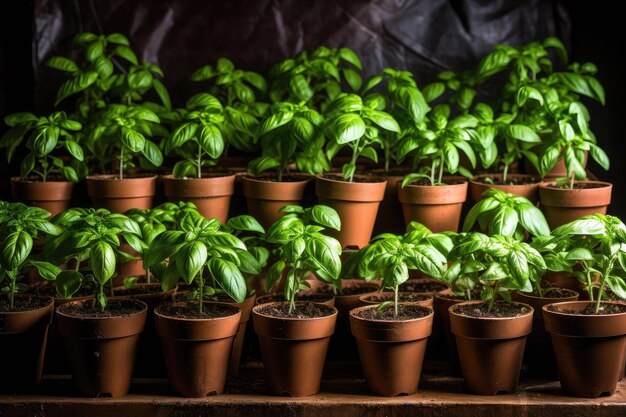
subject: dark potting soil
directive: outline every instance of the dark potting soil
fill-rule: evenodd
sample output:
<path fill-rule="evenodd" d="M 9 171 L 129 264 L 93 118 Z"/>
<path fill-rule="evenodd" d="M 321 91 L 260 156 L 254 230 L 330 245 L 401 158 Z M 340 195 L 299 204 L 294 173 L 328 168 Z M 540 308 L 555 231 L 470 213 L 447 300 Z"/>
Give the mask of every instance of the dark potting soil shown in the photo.
<path fill-rule="evenodd" d="M 158 312 L 164 316 L 185 319 L 207 319 L 227 317 L 237 313 L 238 308 L 234 306 L 226 304 L 222 304 L 204 303 L 202 312 L 199 311 L 199 306 L 197 302 L 192 303 L 178 304 L 166 304 L 162 305 L 158 308 Z"/>
<path fill-rule="evenodd" d="M 416 283 L 412 283 L 410 282 L 399 285 L 399 291 L 403 292 L 426 293 L 439 292 L 447 289 L 448 287 L 444 284 L 433 281 L 426 281 L 428 282 Z"/>
<path fill-rule="evenodd" d="M 375 176 L 371 177 L 365 176 L 354 176 L 353 182 L 358 183 L 379 183 L 384 181 L 384 179 Z M 342 175 L 336 174 L 324 174 L 324 178 L 335 181 L 346 182 Z"/>
<path fill-rule="evenodd" d="M 574 182 L 573 187 L 575 189 L 588 189 L 603 188 L 608 186 L 605 184 L 592 183 L 584 182 Z M 556 184 L 551 184 L 545 185 L 549 188 L 556 189 L 568 189 L 569 187 L 569 183 L 561 186 L 557 186 Z"/>
<path fill-rule="evenodd" d="M 331 297 L 328 296 L 331 294 L 307 294 L 303 295 L 298 295 L 296 298 L 297 301 L 309 302 L 320 303 L 327 302 Z M 279 302 L 286 301 L 283 294 L 274 294 L 276 295 L 263 296 L 263 299 L 259 298 L 260 301 L 257 302 L 257 304 L 263 304 L 275 302 Z"/>
<path fill-rule="evenodd" d="M 567 289 L 563 288 L 551 288 L 542 292 L 541 298 L 554 298 L 556 299 L 572 297 L 576 296 L 576 292 L 572 290 Z M 539 297 L 539 294 L 533 292 L 533 295 Z"/>
<path fill-rule="evenodd" d="M 460 314 L 471 317 L 482 318 L 509 318 L 522 316 L 527 314 L 531 311 L 528 307 L 523 305 L 504 302 L 496 302 L 491 311 L 488 310 L 489 307 L 489 303 L 472 304 L 458 305 L 454 306 L 454 312 Z"/>
<path fill-rule="evenodd" d="M 100 181 L 119 181 L 120 179 L 118 174 L 101 174 L 104 175 L 111 175 L 106 177 L 105 177 L 98 175 L 93 178 L 93 180 Z M 146 178 L 154 176 L 154 174 L 147 173 L 143 174 L 133 174 L 127 173 L 124 175 L 124 179 L 135 179 Z"/>
<path fill-rule="evenodd" d="M 424 178 L 416 180 L 406 185 L 423 186 L 431 186 L 431 183 L 429 179 Z M 460 180 L 448 179 L 444 178 L 443 180 L 443 184 L 440 184 L 436 186 L 440 186 L 453 185 L 461 184 L 465 181 Z"/>
<path fill-rule="evenodd" d="M 145 304 L 129 299 L 125 300 L 110 300 L 104 311 L 101 311 L 99 303 L 96 300 L 83 302 L 78 304 L 71 303 L 65 304 L 59 307 L 58 310 L 64 314 L 74 317 L 85 318 L 98 318 L 121 317 L 126 317 L 136 313 L 140 312 L 144 309 Z"/>
<path fill-rule="evenodd" d="M 37 183 L 43 182 L 41 178 L 42 177 L 32 176 L 28 176 L 28 177 L 19 179 L 20 182 Z M 63 177 L 59 175 L 48 175 L 47 180 L 47 182 L 67 182 L 67 180 Z"/>
<path fill-rule="evenodd" d="M 289 303 L 267 305 L 259 309 L 258 312 L 264 315 L 280 318 L 317 318 L 329 316 L 334 313 L 334 309 L 325 305 L 308 302 L 297 302 L 293 312 L 289 313 Z"/>
<path fill-rule="evenodd" d="M 22 294 L 15 296 L 13 309 L 10 309 L 10 303 L 7 295 L 3 296 L 0 300 L 0 312 L 21 312 L 25 311 L 34 310 L 44 307 L 50 304 L 50 299 L 33 295 Z"/>
<path fill-rule="evenodd" d="M 558 312 L 569 314 L 584 315 L 598 315 L 621 314 L 626 313 L 626 304 L 621 304 L 607 303 L 601 302 L 599 311 L 596 314 L 595 310 L 595 302 L 590 302 L 583 310 L 567 309 L 560 309 L 553 306 L 548 306 L 548 310 Z"/>
<path fill-rule="evenodd" d="M 531 185 L 539 183 L 541 179 L 534 177 L 529 177 L 524 176 L 520 177 L 507 178 L 507 182 L 503 182 L 501 177 L 481 177 L 476 179 L 476 181 L 486 184 L 505 185 Z M 486 181 L 489 179 L 490 181 Z"/>
<path fill-rule="evenodd" d="M 348 296 L 359 295 L 377 291 L 378 287 L 373 284 L 371 285 L 357 285 L 340 288 L 342 289 L 336 290 L 330 286 L 324 286 L 316 290 L 319 293 L 327 294 L 335 296 Z"/>
<path fill-rule="evenodd" d="M 419 302 L 427 300 L 431 298 L 431 296 L 423 294 L 417 293 L 404 292 L 399 294 L 398 299 L 399 302 Z M 380 295 L 374 294 L 366 298 L 367 301 L 378 302 L 393 301 L 395 295 L 391 294 Z"/>
<path fill-rule="evenodd" d="M 271 174 L 273 175 L 267 174 L 266 175 L 254 176 L 248 176 L 248 178 L 259 181 L 269 182 L 299 182 L 307 180 L 305 177 L 300 177 L 293 175 L 283 175 L 282 179 L 279 181 L 277 175 Z"/>
<path fill-rule="evenodd" d="M 114 296 L 122 296 L 143 295 L 163 293 L 163 289 L 162 289 L 161 285 L 134 285 L 129 288 L 124 287 L 122 288 L 116 288 L 114 292 Z"/>
<path fill-rule="evenodd" d="M 400 321 L 425 317 L 429 315 L 432 311 L 431 309 L 414 305 L 405 305 L 399 304 L 398 309 L 398 313 L 396 316 L 393 305 L 386 307 L 380 311 L 376 308 L 371 308 L 362 310 L 357 313 L 357 317 L 363 318 L 369 320 Z"/>
<path fill-rule="evenodd" d="M 228 295 L 224 293 L 220 293 L 209 297 L 205 297 L 205 300 L 219 302 L 230 303 L 234 303 L 234 300 Z"/>

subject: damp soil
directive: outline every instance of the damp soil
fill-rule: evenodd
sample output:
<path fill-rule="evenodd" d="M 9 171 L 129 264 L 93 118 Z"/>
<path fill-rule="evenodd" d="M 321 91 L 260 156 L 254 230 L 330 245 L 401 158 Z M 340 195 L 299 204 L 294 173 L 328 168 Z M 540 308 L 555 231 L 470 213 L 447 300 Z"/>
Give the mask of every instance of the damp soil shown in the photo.
<path fill-rule="evenodd" d="M 183 319 L 210 319 L 227 317 L 237 313 L 238 308 L 234 306 L 226 304 L 222 304 L 204 303 L 202 312 L 199 311 L 199 306 L 197 302 L 190 302 L 192 303 L 170 304 L 161 305 L 158 309 L 158 313 L 164 316 Z"/>
<path fill-rule="evenodd" d="M 432 298 L 430 295 L 425 295 L 425 294 L 405 292 L 398 295 L 398 302 L 422 302 Z M 393 292 L 388 294 L 384 294 L 373 295 L 366 297 L 366 301 L 380 303 L 387 301 L 394 301 L 394 296 Z"/>
<path fill-rule="evenodd" d="M 101 174 L 90 176 L 89 179 L 95 181 L 120 181 L 119 174 Z M 130 179 L 141 179 L 150 178 L 156 175 L 151 173 L 139 174 L 135 174 L 125 173 L 123 180 Z"/>
<path fill-rule="evenodd" d="M 331 295 L 332 296 L 349 296 L 360 295 L 368 293 L 377 291 L 379 286 L 373 285 L 352 285 L 354 286 L 342 287 L 341 289 L 337 290 L 330 286 L 324 286 L 316 290 L 318 293 Z"/>
<path fill-rule="evenodd" d="M 399 291 L 402 292 L 426 293 L 439 292 L 449 288 L 444 284 L 433 281 L 426 282 L 422 282 L 416 283 L 409 282 L 399 285 Z"/>
<path fill-rule="evenodd" d="M 134 285 L 130 288 L 122 287 L 115 288 L 114 293 L 115 296 L 122 296 L 145 295 L 150 295 L 155 294 L 164 293 L 160 284 L 154 285 L 145 285 L 145 282 L 144 285 L 138 284 L 139 285 Z"/>
<path fill-rule="evenodd" d="M 41 177 L 35 176 L 29 176 L 25 178 L 20 178 L 19 177 L 18 182 L 27 183 L 40 183 L 44 182 Z M 64 177 L 57 175 L 48 175 L 46 183 L 47 182 L 68 182 Z"/>
<path fill-rule="evenodd" d="M 431 309 L 419 306 L 411 305 L 404 305 L 400 304 L 398 307 L 398 314 L 395 316 L 394 306 L 388 306 L 381 310 L 380 311 L 376 308 L 363 309 L 356 314 L 357 317 L 369 320 L 394 321 L 405 321 L 403 320 L 422 318 L 428 316 L 432 311 Z"/>
<path fill-rule="evenodd" d="M 380 183 L 386 181 L 383 179 L 378 177 L 372 176 L 355 175 L 353 178 L 353 183 Z M 342 182 L 346 182 L 342 175 L 338 174 L 325 174 L 323 177 L 330 180 L 338 181 Z"/>
<path fill-rule="evenodd" d="M 524 305 L 504 302 L 496 302 L 491 311 L 488 310 L 489 306 L 489 303 L 472 304 L 458 305 L 454 306 L 454 312 L 460 314 L 471 317 L 482 318 L 508 318 L 519 317 L 527 314 L 530 312 L 530 308 Z"/>
<path fill-rule="evenodd" d="M 307 294 L 305 295 L 300 295 L 296 297 L 296 301 L 319 303 L 328 302 L 332 296 L 331 294 Z M 286 301 L 286 300 L 283 294 L 276 294 L 274 295 L 265 296 L 258 298 L 256 304 L 265 304 L 269 303 Z"/>
<path fill-rule="evenodd" d="M 424 178 L 416 180 L 406 185 L 421 186 L 431 186 L 431 183 L 429 179 Z M 437 185 L 435 186 L 445 186 L 461 184 L 466 181 L 461 180 L 449 179 L 443 178 L 443 184 Z"/>
<path fill-rule="evenodd" d="M 298 302 L 291 314 L 289 311 L 289 303 L 275 304 L 265 306 L 258 309 L 258 313 L 269 316 L 280 318 L 296 318 L 300 319 L 309 318 L 317 318 L 326 317 L 332 315 L 335 311 L 334 309 L 328 306 L 309 302 Z"/>
<path fill-rule="evenodd" d="M 10 303 L 8 298 L 5 294 L 0 301 L 0 312 L 22 312 L 26 311 L 35 310 L 46 306 L 50 304 L 50 299 L 33 295 L 16 295 L 14 299 L 14 305 L 13 309 L 10 309 Z"/>
<path fill-rule="evenodd" d="M 563 309 L 557 308 L 553 306 L 549 306 L 548 309 L 551 311 L 559 312 L 567 314 L 584 315 L 600 315 L 621 314 L 626 313 L 626 304 L 602 303 L 600 305 L 600 309 L 598 313 L 595 312 L 595 303 L 591 301 L 583 310 L 569 309 Z"/>
<path fill-rule="evenodd" d="M 110 300 L 104 311 L 101 311 L 99 303 L 96 300 L 83 302 L 78 304 L 70 303 L 60 306 L 57 310 L 69 316 L 83 318 L 102 318 L 123 317 L 127 317 L 142 311 L 145 307 L 145 304 L 130 299 L 128 300 Z"/>
<path fill-rule="evenodd" d="M 590 189 L 605 188 L 608 186 L 605 184 L 600 183 L 580 182 L 574 182 L 573 187 L 575 189 Z M 555 183 L 546 185 L 547 188 L 556 189 L 569 189 L 569 184 L 565 184 L 561 186 L 557 186 Z"/>
<path fill-rule="evenodd" d="M 279 181 L 277 175 L 265 174 L 267 175 L 253 176 L 247 176 L 245 177 L 257 181 L 270 182 L 302 182 L 307 181 L 307 178 L 303 176 L 289 175 L 283 175 L 282 179 Z"/>
<path fill-rule="evenodd" d="M 578 294 L 572 290 L 567 289 L 563 288 L 550 288 L 550 289 L 543 291 L 541 296 L 536 292 L 531 295 L 538 297 L 556 299 L 574 297 Z"/>
<path fill-rule="evenodd" d="M 534 185 L 539 183 L 542 181 L 536 177 L 530 177 L 526 176 L 507 178 L 507 182 L 503 182 L 501 177 L 491 177 L 487 176 L 485 177 L 476 178 L 475 181 L 485 184 L 490 185 L 505 185 L 509 186 L 526 185 Z"/>

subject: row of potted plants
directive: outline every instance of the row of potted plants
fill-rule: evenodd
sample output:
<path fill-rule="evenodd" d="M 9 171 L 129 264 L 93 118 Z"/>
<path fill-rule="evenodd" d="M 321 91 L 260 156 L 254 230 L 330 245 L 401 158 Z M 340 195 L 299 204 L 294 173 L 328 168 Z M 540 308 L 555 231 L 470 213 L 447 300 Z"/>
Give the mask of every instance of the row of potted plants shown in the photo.
<path fill-rule="evenodd" d="M 439 73 L 437 81 L 419 88 L 411 72 L 389 69 L 364 81 L 359 57 L 348 48 L 321 48 L 302 52 L 273 66 L 267 77 L 237 68 L 226 57 L 199 69 L 190 78 L 203 86 L 202 91 L 188 99 L 182 109 L 173 107 L 159 67 L 138 61 L 125 35 L 81 33 L 75 37 L 75 59 L 52 57 L 48 65 L 69 75 L 58 91 L 57 104 L 66 109 L 41 118 L 27 112 L 9 115 L 5 120 L 11 128 L 0 141 L 10 160 L 22 143 L 26 149 L 18 177 L 12 181 L 15 199 L 44 206 L 54 214 L 68 207 L 71 182 L 85 178 L 94 206 L 117 212 L 151 207 L 158 167 L 165 163 L 164 192 L 168 200 L 193 202 L 205 216 L 225 221 L 237 177 L 224 171 L 248 171 L 242 180 L 249 211 L 266 228 L 275 221 L 280 206 L 301 203 L 306 182 L 314 175 L 319 202 L 336 208 L 342 220 L 342 231 L 332 232 L 343 246 L 366 246 L 373 231 L 401 233 L 404 229 L 397 201 L 401 203 L 406 224 L 415 219 L 435 231 L 457 230 L 468 185 L 465 179 L 487 170 L 472 180 L 470 193 L 477 201 L 485 188 L 501 188 L 540 202 L 552 227 L 590 213 L 605 212 L 611 196 L 611 184 L 585 181 L 588 154 L 603 168 L 609 169 L 608 155 L 596 144 L 583 98 L 605 102 L 604 90 L 594 75 L 598 69 L 591 63 L 568 63 L 565 49 L 558 39 L 550 38 L 516 48 L 498 45 L 472 71 Z M 233 150 L 253 157 L 246 167 L 220 166 L 220 158 Z M 382 168 L 366 176 L 360 175 L 365 160 L 377 166 L 380 158 Z M 493 88 L 501 92 L 495 100 L 487 100 L 480 92 Z M 511 174 L 523 160 L 530 175 Z M 541 179 L 559 177 L 540 186 Z M 45 198 L 44 188 L 55 190 Z M 381 216 L 375 217 L 382 201 Z"/>
<path fill-rule="evenodd" d="M 373 392 L 382 395 L 408 394 L 417 390 L 426 343 L 435 322 L 449 325 L 469 392 L 491 395 L 516 388 L 527 335 L 534 331 L 551 333 L 562 389 L 580 397 L 613 393 L 624 368 L 626 307 L 606 297 L 626 298 L 626 227 L 618 218 L 598 214 L 587 216 L 561 226 L 545 235 L 545 219 L 533 205 L 527 202 L 518 207 L 520 224 L 489 222 L 487 232 L 433 232 L 419 223 L 411 223 L 405 235 L 383 234 L 342 261 L 342 245 L 325 231 L 341 229 L 339 213 L 327 206 L 285 206 L 280 210 L 284 215 L 266 230 L 251 216 L 232 217 L 224 224 L 201 215 L 192 203 L 166 204 L 152 210 L 133 210 L 124 216 L 101 209 L 72 208 L 49 220 L 46 210 L 17 203 L 0 203 L 2 289 L 8 296 L 1 302 L 3 349 L 9 349 L 12 360 L 4 369 L 13 389 L 40 379 L 46 336 L 53 312 L 78 388 L 87 396 L 122 395 L 129 391 L 137 344 L 151 333 L 143 328 L 152 324 L 163 345 L 163 358 L 172 390 L 184 396 L 200 397 L 222 393 L 230 358 L 231 370 L 237 369 L 242 332 L 251 312 L 270 391 L 298 396 L 317 393 L 327 350 L 337 323 L 349 321 L 367 381 Z M 342 301 L 341 310 L 328 304 L 306 301 L 304 296 L 321 281 L 332 294 L 341 294 L 345 278 L 360 279 L 368 293 L 372 283 L 389 292 L 368 298 L 375 304 L 361 307 Z M 592 301 L 553 303 L 578 295 L 545 286 L 543 279 L 547 270 L 567 272 L 579 279 Z M 144 276 L 124 279 L 126 288 L 145 284 L 141 291 L 128 293 L 113 284 L 117 264 L 135 259 L 120 248 L 123 240 L 142 256 Z M 403 294 L 412 270 L 450 286 L 436 298 Z M 32 268 L 45 280 L 52 281 L 55 298 L 44 296 L 47 285 L 36 296 L 23 279 Z M 286 301 L 254 305 L 253 289 L 262 282 L 265 291 L 277 290 Z M 42 259 L 32 256 L 33 242 L 44 237 L 46 242 Z M 163 304 L 164 296 L 158 293 L 178 288 L 176 301 Z M 486 210 L 471 214 L 482 224 Z M 554 362 L 545 344 L 538 350 Z M 593 346 L 602 349 L 597 356 L 590 353 Z M 529 244 L 523 240 L 536 234 Z"/>

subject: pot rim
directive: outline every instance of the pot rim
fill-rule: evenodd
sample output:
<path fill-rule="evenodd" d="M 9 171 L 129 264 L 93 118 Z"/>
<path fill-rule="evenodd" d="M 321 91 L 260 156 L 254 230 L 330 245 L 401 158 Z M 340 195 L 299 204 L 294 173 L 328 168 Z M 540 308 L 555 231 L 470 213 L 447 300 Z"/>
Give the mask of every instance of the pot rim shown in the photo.
<path fill-rule="evenodd" d="M 241 315 L 242 311 L 240 307 L 236 304 L 232 304 L 225 302 L 204 301 L 202 305 L 212 304 L 225 305 L 236 310 L 233 313 L 228 315 L 218 317 L 200 318 L 194 318 L 174 317 L 164 314 L 159 311 L 163 306 L 172 305 L 184 305 L 194 303 L 191 301 L 173 301 L 171 302 L 163 303 L 158 306 L 154 309 L 154 314 L 162 319 L 179 322 L 208 322 L 226 319 L 228 319 L 236 315 Z"/>
<path fill-rule="evenodd" d="M 118 182 L 131 181 L 156 180 L 158 176 L 155 174 L 144 173 L 146 174 L 138 174 L 138 176 L 128 177 L 121 179 L 118 178 L 117 174 L 103 174 L 89 175 L 84 179 L 87 181 L 92 181 L 96 182 L 105 181 L 114 181 Z"/>
<path fill-rule="evenodd" d="M 539 185 L 540 189 L 548 190 L 558 192 L 578 192 L 590 190 L 595 190 L 607 188 L 612 186 L 615 184 L 608 182 L 604 181 L 588 180 L 574 181 L 574 184 L 586 183 L 589 184 L 600 184 L 603 186 L 587 189 L 573 189 L 557 187 L 553 187 L 558 183 L 555 181 L 549 180 L 551 181 L 542 181 Z"/>
<path fill-rule="evenodd" d="M 448 309 L 449 314 L 459 317 L 468 319 L 483 320 L 496 321 L 500 322 L 507 321 L 524 318 L 533 315 L 534 311 L 533 307 L 525 303 L 520 302 L 516 301 L 512 301 L 511 304 L 516 304 L 523 305 L 529 308 L 531 310 L 527 313 L 523 314 L 512 317 L 476 317 L 460 313 L 455 312 L 454 309 L 456 309 L 463 305 L 474 304 L 487 304 L 488 302 L 480 300 L 473 300 L 471 301 L 466 301 L 452 305 Z"/>
<path fill-rule="evenodd" d="M 196 177 L 189 177 L 177 178 L 172 175 L 174 174 L 163 174 L 159 176 L 161 180 L 172 181 L 187 181 L 202 180 L 206 181 L 216 179 L 228 178 L 237 176 L 237 173 L 233 172 L 229 170 L 225 170 L 225 171 L 221 173 L 217 173 L 218 175 L 211 176 L 198 178 Z"/>
<path fill-rule="evenodd" d="M 355 174 L 353 178 L 366 178 L 370 180 L 374 180 L 375 181 L 357 182 L 351 182 L 343 180 L 338 180 L 326 177 L 329 175 L 339 175 L 341 178 L 341 174 L 329 173 L 319 174 L 314 176 L 315 179 L 334 183 L 354 184 L 363 185 L 378 185 L 381 183 L 386 183 L 387 179 L 379 176 L 373 175 Z"/>
<path fill-rule="evenodd" d="M 354 319 L 366 322 L 387 323 L 406 323 L 415 322 L 428 319 L 434 316 L 434 309 L 432 308 L 423 306 L 416 302 L 401 302 L 397 305 L 402 306 L 400 305 L 414 306 L 429 310 L 429 314 L 425 316 L 413 318 L 404 319 L 400 320 L 380 319 L 373 319 L 360 317 L 357 315 L 360 311 L 371 309 L 378 308 L 378 305 L 370 305 L 358 307 L 350 310 L 350 317 Z"/>
<path fill-rule="evenodd" d="M 25 296 L 38 298 L 43 299 L 48 299 L 49 303 L 43 306 L 33 309 L 18 311 L 0 311 L 0 315 L 5 316 L 19 315 L 20 314 L 35 312 L 42 310 L 48 309 L 52 305 L 54 304 L 54 298 L 50 296 L 35 294 L 16 294 L 16 296 Z"/>
<path fill-rule="evenodd" d="M 252 314 L 272 320 L 277 320 L 293 322 L 302 321 L 310 321 L 325 320 L 334 316 L 338 316 L 338 310 L 334 307 L 329 306 L 321 304 L 319 305 L 332 309 L 332 314 L 327 315 L 319 317 L 300 318 L 294 317 L 279 317 L 259 312 L 260 308 L 265 308 L 271 305 L 282 304 L 288 304 L 290 301 L 282 301 L 280 302 L 273 302 L 255 305 L 252 309 Z M 296 305 L 306 302 L 298 301 L 297 300 Z M 312 304 L 318 304 L 317 302 Z"/>
<path fill-rule="evenodd" d="M 400 189 L 409 187 L 422 188 L 422 189 L 429 188 L 435 188 L 440 189 L 444 187 L 461 187 L 465 186 L 469 184 L 469 182 L 466 178 L 465 180 L 459 180 L 461 181 L 454 184 L 447 184 L 443 183 L 439 185 L 431 185 L 427 184 L 427 185 L 414 184 L 410 183 L 405 185 L 406 186 L 402 188 L 401 183 L 398 183 L 398 188 Z"/>
<path fill-rule="evenodd" d="M 87 301 L 91 301 L 91 299 L 84 300 L 71 301 L 63 304 L 55 308 L 55 314 L 65 317 L 72 320 L 77 320 L 97 321 L 106 320 L 117 319 L 139 315 L 146 313 L 148 309 L 148 305 L 144 302 L 140 300 L 130 299 L 113 299 L 109 302 L 133 301 L 135 303 L 142 305 L 142 309 L 138 311 L 132 313 L 128 315 L 118 315 L 106 317 L 100 317 L 78 316 L 73 315 L 65 313 L 60 310 L 72 304 L 82 304 Z"/>
<path fill-rule="evenodd" d="M 621 313 L 601 314 L 585 314 L 569 313 L 557 310 L 548 309 L 548 307 L 555 306 L 564 306 L 568 304 L 579 304 L 583 303 L 588 304 L 595 304 L 595 301 L 585 300 L 580 300 L 576 301 L 566 301 L 548 304 L 542 307 L 542 311 L 551 314 L 559 316 L 570 317 L 615 317 L 623 315 L 626 315 L 626 311 Z M 601 304 L 610 304 L 625 305 L 617 301 L 610 301 L 602 301 Z"/>
<path fill-rule="evenodd" d="M 249 173 L 250 172 L 246 172 L 241 174 L 241 178 L 243 181 L 247 181 L 255 183 L 261 183 L 265 184 L 269 183 L 286 184 L 292 183 L 297 184 L 306 183 L 312 181 L 314 177 L 312 175 L 304 173 L 300 173 L 300 172 L 289 174 L 289 177 L 299 179 L 296 181 L 265 181 L 258 179 L 261 175 L 256 176 Z"/>

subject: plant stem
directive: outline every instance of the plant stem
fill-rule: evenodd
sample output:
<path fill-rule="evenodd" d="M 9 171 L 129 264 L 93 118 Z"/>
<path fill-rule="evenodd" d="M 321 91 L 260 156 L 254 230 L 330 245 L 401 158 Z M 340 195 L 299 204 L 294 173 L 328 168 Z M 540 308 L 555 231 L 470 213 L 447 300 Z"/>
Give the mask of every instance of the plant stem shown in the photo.
<path fill-rule="evenodd" d="M 283 172 L 284 168 L 284 164 L 283 166 L 282 163 L 278 170 L 277 174 L 277 178 L 278 182 L 282 182 Z"/>
<path fill-rule="evenodd" d="M 466 292 L 466 297 L 468 301 L 471 301 L 471 293 L 470 289 L 467 289 Z"/>
<path fill-rule="evenodd" d="M 385 149 L 385 153 L 384 170 L 385 174 L 387 174 L 388 175 L 390 167 L 390 151 L 389 146 L 386 146 Z"/>
<path fill-rule="evenodd" d="M 502 181 L 503 184 L 506 184 L 507 177 L 508 173 L 509 165 L 507 164 L 505 164 L 504 167 Z"/>
<path fill-rule="evenodd" d="M 101 297 L 98 298 L 101 299 L 102 297 L 106 297 L 104 295 L 104 284 L 100 284 L 99 288 L 99 292 L 101 296 Z M 104 310 L 104 306 L 100 303 L 98 303 L 100 307 L 100 311 L 103 312 Z"/>
<path fill-rule="evenodd" d="M 353 154 L 351 160 L 351 165 L 355 167 L 356 167 L 356 163 L 358 155 L 358 151 L 360 139 L 360 137 L 356 142 L 355 146 L 353 148 Z M 353 171 L 348 179 L 349 182 L 353 182 L 354 172 L 356 171 Z"/>
<path fill-rule="evenodd" d="M 122 180 L 123 178 L 123 171 L 124 159 L 124 155 L 125 145 L 122 145 L 120 153 L 119 168 L 119 179 Z"/>
<path fill-rule="evenodd" d="M 202 314 L 203 310 L 204 285 L 203 272 L 204 267 L 201 267 L 199 273 L 198 272 L 199 286 L 199 313 Z"/>
<path fill-rule="evenodd" d="M 399 291 L 399 287 L 400 286 L 396 285 L 394 291 L 394 316 L 397 316 L 398 314 L 398 300 L 399 296 L 398 291 Z"/>
<path fill-rule="evenodd" d="M 438 184 L 441 184 L 442 182 L 444 170 L 444 166 L 443 159 L 441 159 L 440 162 Z"/>
<path fill-rule="evenodd" d="M 152 283 L 151 282 L 151 277 L 150 270 L 148 267 L 146 270 L 146 279 L 148 284 Z"/>
<path fill-rule="evenodd" d="M 197 165 L 197 178 L 201 178 L 202 174 L 201 172 L 202 162 L 201 158 L 202 156 L 202 148 L 200 144 L 198 143 Z"/>
<path fill-rule="evenodd" d="M 608 261 L 602 275 L 599 289 L 596 303 L 595 308 L 595 314 L 599 314 L 600 305 L 606 282 L 609 276 L 612 271 L 615 260 L 615 256 L 613 256 Z"/>
<path fill-rule="evenodd" d="M 435 175 L 436 171 L 437 161 L 435 158 L 432 162 L 431 169 L 431 176 L 430 178 L 431 186 L 434 186 L 435 184 Z"/>
<path fill-rule="evenodd" d="M 569 186 L 570 189 L 573 189 L 574 182 L 575 178 L 575 174 L 573 171 L 570 177 Z"/>
<path fill-rule="evenodd" d="M 13 311 L 14 307 L 14 299 L 16 291 L 16 287 L 15 289 L 16 284 L 16 280 L 14 279 L 13 278 L 10 282 L 9 297 L 10 305 L 9 307 L 10 311 Z"/>
<path fill-rule="evenodd" d="M 591 275 L 589 271 L 586 272 L 586 276 L 587 290 L 589 295 L 590 301 L 594 302 L 593 285 L 591 278 Z"/>
<path fill-rule="evenodd" d="M 490 301 L 488 308 L 488 312 L 491 312 L 493 308 L 494 307 L 498 292 L 498 284 L 496 283 L 493 290 L 493 295 Z"/>

